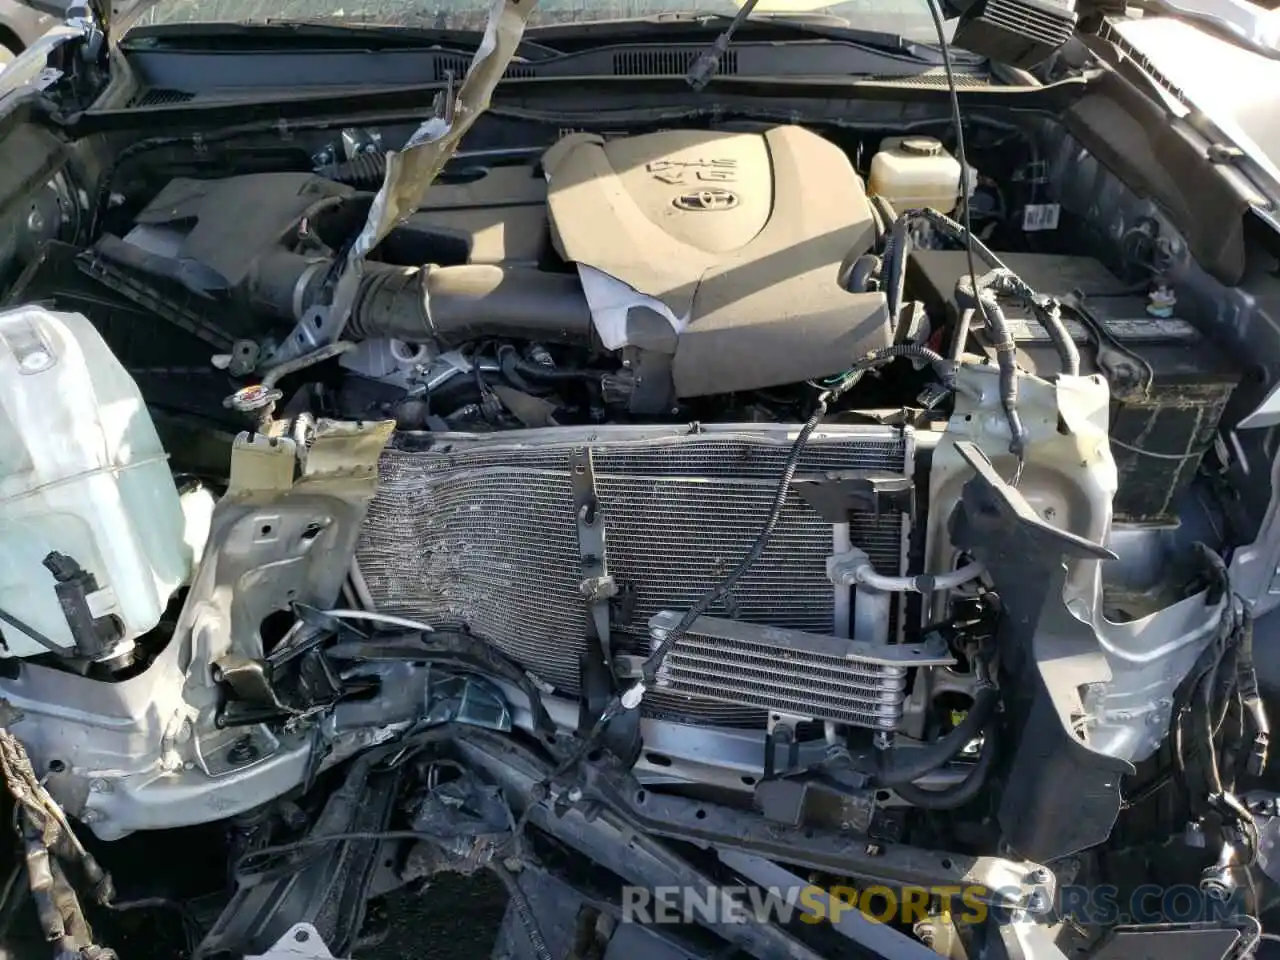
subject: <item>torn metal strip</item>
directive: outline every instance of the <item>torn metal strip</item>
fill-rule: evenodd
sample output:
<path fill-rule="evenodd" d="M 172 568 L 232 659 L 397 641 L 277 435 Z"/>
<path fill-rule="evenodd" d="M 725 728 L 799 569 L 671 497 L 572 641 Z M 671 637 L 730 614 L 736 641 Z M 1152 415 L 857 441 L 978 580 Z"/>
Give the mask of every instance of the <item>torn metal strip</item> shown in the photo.
<path fill-rule="evenodd" d="M 494 90 L 514 56 L 537 0 L 493 0 L 482 40 L 453 103 L 445 105 L 444 116 L 432 116 L 414 132 L 400 151 L 387 151 L 384 181 L 374 199 L 366 222 L 351 247 L 334 290 L 332 304 L 323 315 L 306 319 L 270 361 L 274 366 L 337 339 L 345 327 L 360 286 L 365 258 L 385 237 L 395 225 L 416 211 L 427 191 L 478 117 L 488 108 Z"/>

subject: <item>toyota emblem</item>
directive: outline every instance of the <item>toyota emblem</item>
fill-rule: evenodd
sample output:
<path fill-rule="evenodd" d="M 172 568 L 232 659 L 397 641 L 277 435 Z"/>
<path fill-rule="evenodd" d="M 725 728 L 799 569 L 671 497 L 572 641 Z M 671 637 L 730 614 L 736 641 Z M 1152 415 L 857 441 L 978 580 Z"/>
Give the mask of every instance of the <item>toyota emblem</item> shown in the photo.
<path fill-rule="evenodd" d="M 738 196 L 729 190 L 718 188 L 707 188 L 680 194 L 674 199 L 673 204 L 679 209 L 689 211 L 721 211 L 733 209 L 737 206 L 739 201 Z"/>

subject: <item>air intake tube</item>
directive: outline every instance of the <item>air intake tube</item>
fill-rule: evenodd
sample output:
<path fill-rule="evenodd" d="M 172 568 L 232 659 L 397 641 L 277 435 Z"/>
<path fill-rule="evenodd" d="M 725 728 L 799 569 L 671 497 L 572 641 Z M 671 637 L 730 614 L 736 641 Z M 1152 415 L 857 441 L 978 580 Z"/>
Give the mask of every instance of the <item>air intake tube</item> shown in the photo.
<path fill-rule="evenodd" d="M 404 267 L 373 262 L 367 263 L 347 327 L 347 335 L 355 339 L 390 338 L 412 343 L 430 341 L 453 344 L 484 337 L 498 337 L 582 345 L 593 338 L 593 319 L 576 275 L 549 273 L 533 269 L 480 265 Z M 318 300 L 329 263 L 279 251 L 261 259 L 250 281 L 249 297 L 256 306 L 282 317 L 298 319 Z"/>

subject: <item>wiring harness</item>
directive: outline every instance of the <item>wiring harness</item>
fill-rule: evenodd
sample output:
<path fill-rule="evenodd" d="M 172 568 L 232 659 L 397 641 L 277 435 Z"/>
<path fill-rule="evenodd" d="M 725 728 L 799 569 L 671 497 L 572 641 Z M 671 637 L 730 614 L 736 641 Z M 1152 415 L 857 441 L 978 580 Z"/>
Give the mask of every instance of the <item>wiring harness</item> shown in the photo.
<path fill-rule="evenodd" d="M 1176 692 L 1169 735 L 1173 759 L 1172 776 L 1188 801 L 1193 824 L 1199 826 L 1212 817 L 1220 821 L 1225 843 L 1240 853 L 1239 866 L 1250 866 L 1258 857 L 1259 835 L 1253 815 L 1234 794 L 1236 781 L 1241 772 L 1258 777 L 1266 765 L 1269 749 L 1269 722 L 1259 692 L 1252 647 L 1253 619 L 1241 596 L 1232 592 L 1226 564 L 1218 554 L 1198 542 L 1196 548 L 1206 568 L 1211 591 L 1221 599 L 1223 609 L 1216 633 Z"/>

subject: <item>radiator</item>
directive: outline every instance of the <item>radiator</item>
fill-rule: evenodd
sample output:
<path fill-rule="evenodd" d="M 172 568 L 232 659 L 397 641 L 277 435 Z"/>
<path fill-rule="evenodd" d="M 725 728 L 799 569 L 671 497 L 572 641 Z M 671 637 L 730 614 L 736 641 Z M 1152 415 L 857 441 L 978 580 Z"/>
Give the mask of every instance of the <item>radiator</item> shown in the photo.
<path fill-rule="evenodd" d="M 764 519 L 797 427 L 781 425 L 563 427 L 492 434 L 399 434 L 380 462 L 381 484 L 363 531 L 358 558 L 377 608 L 441 625 L 464 626 L 566 693 L 577 693 L 586 619 L 571 470 L 573 452 L 589 445 L 607 539 L 607 566 L 622 591 L 612 606 L 614 651 L 644 655 L 648 649 L 648 620 L 660 611 L 685 609 L 730 571 L 751 545 Z M 839 603 L 824 567 L 834 545 L 849 543 L 867 551 L 879 572 L 900 572 L 906 537 L 901 512 L 854 512 L 846 530 L 824 519 L 793 486 L 768 549 L 711 615 L 823 634 L 846 632 L 847 603 Z M 840 473 L 911 476 L 912 438 L 909 429 L 859 425 L 827 427 L 810 437 L 796 480 Z M 660 715 L 727 724 L 755 724 L 761 709 L 658 691 L 645 705 Z"/>

